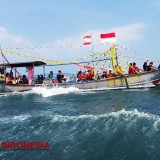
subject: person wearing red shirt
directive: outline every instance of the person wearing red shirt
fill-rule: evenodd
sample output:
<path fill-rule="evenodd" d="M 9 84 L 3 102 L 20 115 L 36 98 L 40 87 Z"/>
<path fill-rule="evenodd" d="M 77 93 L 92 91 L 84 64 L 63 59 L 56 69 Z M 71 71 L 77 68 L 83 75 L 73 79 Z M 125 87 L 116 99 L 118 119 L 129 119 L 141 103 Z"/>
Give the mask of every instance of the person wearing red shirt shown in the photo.
<path fill-rule="evenodd" d="M 91 75 L 88 70 L 85 74 L 85 80 L 90 80 L 91 79 Z"/>
<path fill-rule="evenodd" d="M 78 81 L 84 80 L 83 79 L 83 75 L 82 71 L 79 71 L 78 76 L 77 75 Z"/>
<path fill-rule="evenodd" d="M 136 67 L 136 63 L 134 61 L 133 64 L 134 74 L 137 73 L 138 74 L 139 73 L 139 69 L 137 65 Z"/>
<path fill-rule="evenodd" d="M 135 72 L 134 68 L 133 67 L 131 62 L 130 64 L 128 74 L 134 74 Z"/>

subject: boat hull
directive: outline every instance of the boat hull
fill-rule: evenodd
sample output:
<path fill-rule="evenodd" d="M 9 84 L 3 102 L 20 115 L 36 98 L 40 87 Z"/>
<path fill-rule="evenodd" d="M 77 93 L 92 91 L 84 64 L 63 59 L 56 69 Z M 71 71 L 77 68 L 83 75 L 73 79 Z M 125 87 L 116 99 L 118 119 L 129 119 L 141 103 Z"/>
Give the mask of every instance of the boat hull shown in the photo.
<path fill-rule="evenodd" d="M 159 82 L 160 80 L 160 70 L 156 70 L 158 71 L 146 72 L 143 73 L 132 75 L 123 76 L 111 78 L 98 80 L 80 82 L 70 83 L 59 84 L 56 86 L 65 88 L 74 87 L 79 89 L 92 90 L 96 90 L 115 89 L 119 89 L 132 88 L 133 86 L 142 85 L 146 85 L 150 83 L 154 84 L 154 82 Z M 4 84 L 3 89 L 6 91 L 14 91 L 19 92 L 31 90 L 33 87 L 44 86 L 48 88 L 54 87 L 57 84 L 44 84 L 40 85 L 38 84 L 34 85 L 20 84 Z"/>

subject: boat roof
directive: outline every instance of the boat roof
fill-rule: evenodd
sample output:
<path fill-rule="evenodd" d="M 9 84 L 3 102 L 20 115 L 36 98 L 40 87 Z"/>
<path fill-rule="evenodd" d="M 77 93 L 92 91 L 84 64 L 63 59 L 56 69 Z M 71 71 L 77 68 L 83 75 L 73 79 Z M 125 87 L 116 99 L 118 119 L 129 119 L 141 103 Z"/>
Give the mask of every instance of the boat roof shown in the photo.
<path fill-rule="evenodd" d="M 0 66 L 13 67 L 28 67 L 33 65 L 36 66 L 42 66 L 47 64 L 41 61 L 33 61 L 31 62 L 19 62 L 13 63 L 1 64 Z"/>

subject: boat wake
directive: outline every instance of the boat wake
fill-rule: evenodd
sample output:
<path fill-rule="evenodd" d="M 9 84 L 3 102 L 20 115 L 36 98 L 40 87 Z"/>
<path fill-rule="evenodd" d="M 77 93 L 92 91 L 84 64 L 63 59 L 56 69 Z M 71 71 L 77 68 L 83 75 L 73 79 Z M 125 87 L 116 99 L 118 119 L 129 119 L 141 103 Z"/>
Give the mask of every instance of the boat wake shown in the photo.
<path fill-rule="evenodd" d="M 36 94 L 40 95 L 45 98 L 47 97 L 56 96 L 54 95 L 68 94 L 72 93 L 79 94 L 86 94 L 97 93 L 97 91 L 105 91 L 116 90 L 133 91 L 138 90 L 139 92 L 139 89 L 146 91 L 150 88 L 154 88 L 156 86 L 151 83 L 147 83 L 149 84 L 144 84 L 130 85 L 129 88 L 125 87 L 106 87 L 102 88 L 86 89 L 79 89 L 75 87 L 72 87 L 66 88 L 54 86 L 49 88 L 46 86 L 38 86 L 31 88 L 33 89 L 29 91 L 19 92 L 2 92 L 0 93 L 0 97 L 16 95 L 23 95 L 32 94 Z"/>
<path fill-rule="evenodd" d="M 32 90 L 32 92 L 38 94 L 38 95 L 42 95 L 42 97 L 48 97 L 56 95 L 64 94 L 75 93 L 80 91 L 80 89 L 73 87 L 67 88 L 55 87 L 51 88 L 41 87 L 34 87 Z"/>
<path fill-rule="evenodd" d="M 32 90 L 32 92 L 38 94 L 43 96 L 41 97 L 48 97 L 56 95 L 64 94 L 77 93 L 95 93 L 95 91 L 104 91 L 109 90 L 107 91 L 112 90 L 124 90 L 128 89 L 126 90 L 137 89 L 146 89 L 155 87 L 156 86 L 151 83 L 147 83 L 149 84 L 145 84 L 131 85 L 129 88 L 129 89 L 125 87 L 106 87 L 102 88 L 86 89 L 80 89 L 73 87 L 66 88 L 58 87 L 47 88 L 46 86 L 34 87 Z"/>

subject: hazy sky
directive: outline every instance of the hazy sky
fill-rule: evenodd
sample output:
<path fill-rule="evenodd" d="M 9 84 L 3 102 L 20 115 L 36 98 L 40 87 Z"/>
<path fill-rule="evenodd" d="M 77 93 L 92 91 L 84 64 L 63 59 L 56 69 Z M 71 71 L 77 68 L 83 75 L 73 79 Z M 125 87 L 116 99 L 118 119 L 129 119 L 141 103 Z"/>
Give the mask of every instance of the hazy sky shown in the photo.
<path fill-rule="evenodd" d="M 83 36 L 85 35 L 92 34 L 94 44 L 95 43 L 100 43 L 100 39 L 99 36 L 101 33 L 116 32 L 117 44 L 125 46 L 135 51 L 137 51 L 155 58 L 159 59 L 160 51 L 159 47 L 160 45 L 160 0 L 135 0 L 131 1 L 123 0 L 60 0 L 0 0 L 0 44 L 3 49 L 10 48 L 14 51 L 39 57 L 64 61 L 70 61 L 88 54 L 91 49 L 90 47 L 80 47 L 83 43 Z M 5 55 L 10 62 L 25 61 L 30 61 L 34 59 L 28 59 L 21 56 L 15 56 L 4 52 Z M 73 66 L 69 68 L 65 66 L 61 68 L 67 72 L 74 71 Z M 103 47 L 97 47 L 94 51 L 102 51 Z M 28 47 L 28 49 L 23 49 L 24 47 Z M 29 49 L 32 48 L 39 47 L 36 49 Z M 57 67 L 54 71 L 57 72 Z M 16 48 L 22 48 L 22 49 L 14 49 Z M 45 48 L 38 48 L 43 47 Z"/>

